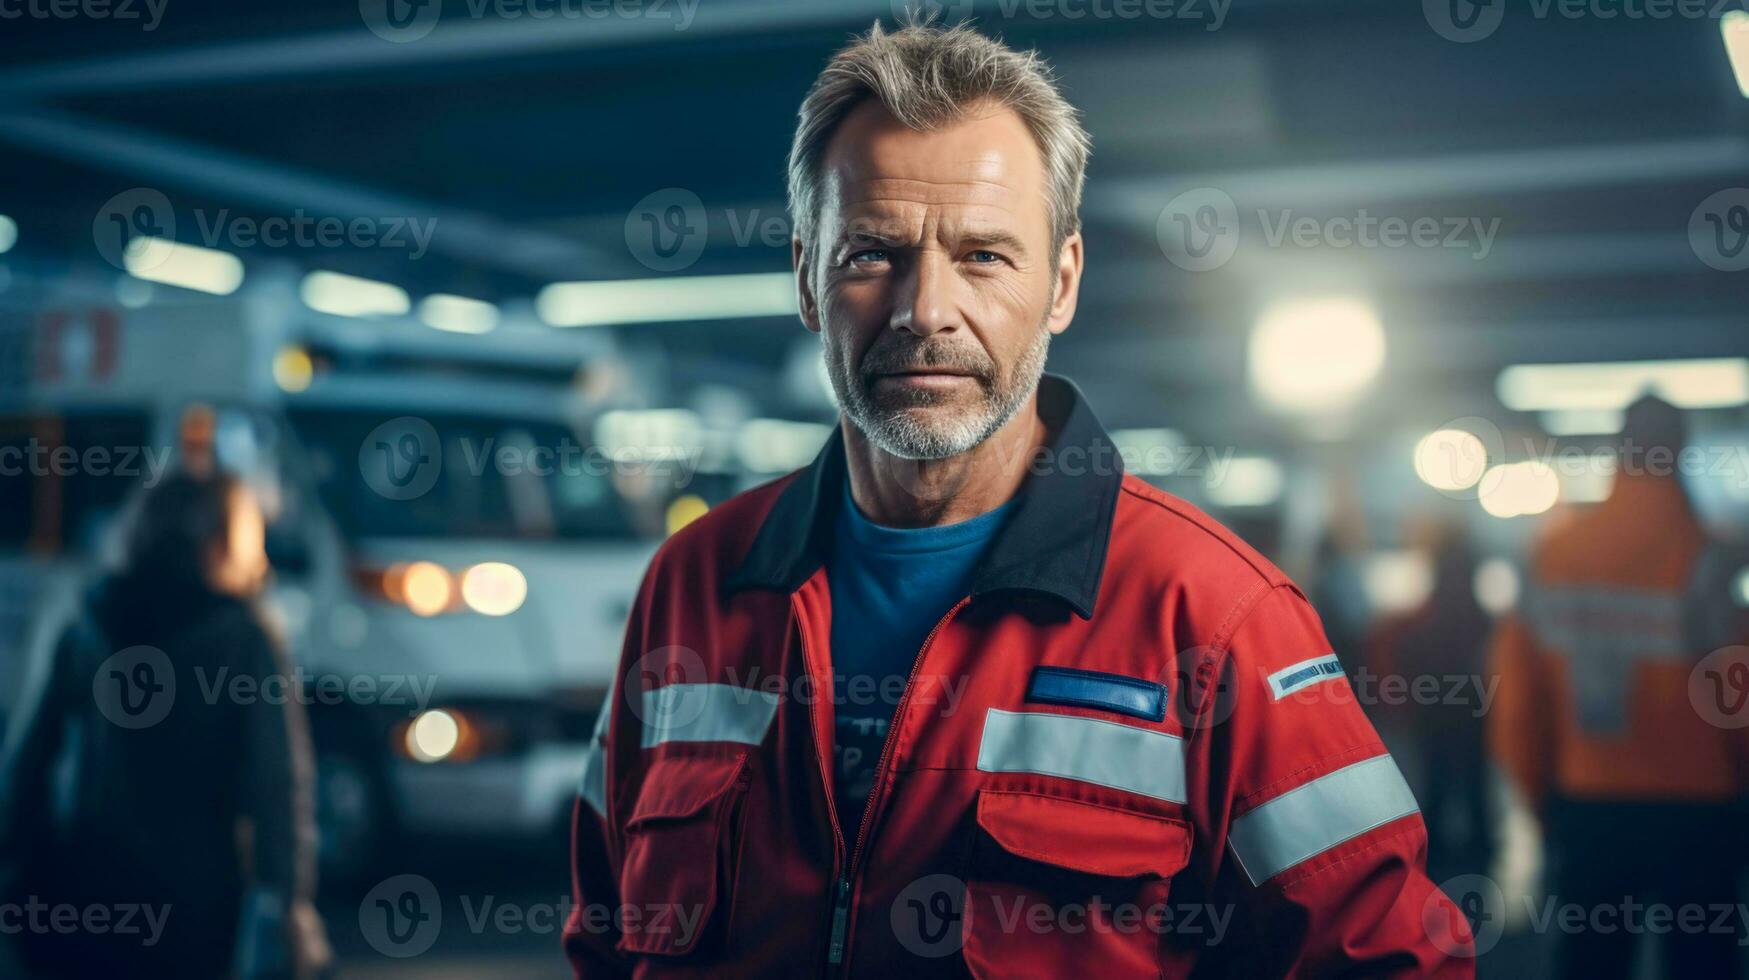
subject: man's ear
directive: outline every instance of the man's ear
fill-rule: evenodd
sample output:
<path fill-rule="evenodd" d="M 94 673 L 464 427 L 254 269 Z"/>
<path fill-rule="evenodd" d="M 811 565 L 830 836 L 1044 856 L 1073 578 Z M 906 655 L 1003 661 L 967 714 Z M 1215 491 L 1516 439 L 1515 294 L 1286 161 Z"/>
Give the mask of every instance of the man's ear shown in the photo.
<path fill-rule="evenodd" d="M 1079 231 L 1066 237 L 1059 251 L 1052 301 L 1048 323 L 1051 334 L 1060 334 L 1068 328 L 1077 309 L 1079 288 L 1084 262 L 1083 241 Z"/>
<path fill-rule="evenodd" d="M 796 278 L 799 314 L 805 327 L 811 332 L 819 333 L 821 329 L 817 300 L 814 294 L 810 265 L 802 241 L 797 237 L 792 237 L 792 265 Z"/>

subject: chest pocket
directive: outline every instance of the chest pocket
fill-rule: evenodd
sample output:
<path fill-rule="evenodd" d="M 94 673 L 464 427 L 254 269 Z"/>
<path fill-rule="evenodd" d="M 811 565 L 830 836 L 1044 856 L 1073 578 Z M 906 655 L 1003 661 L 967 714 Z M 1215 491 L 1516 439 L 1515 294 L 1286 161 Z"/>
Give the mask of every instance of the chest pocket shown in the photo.
<path fill-rule="evenodd" d="M 1169 904 L 1171 878 L 1188 864 L 1192 839 L 1189 825 L 1179 820 L 1104 805 L 1025 792 L 983 790 L 977 803 L 976 828 L 966 885 L 962 954 L 972 974 L 979 977 L 1052 976 L 1158 977 L 1161 945 L 1174 917 Z"/>
<path fill-rule="evenodd" d="M 619 946 L 624 952 L 681 956 L 725 937 L 733 902 L 742 810 L 750 776 L 747 752 L 720 757 L 662 757 L 649 766 L 632 813 L 624 829 L 624 856 L 620 878 L 621 902 L 626 914 Z"/>

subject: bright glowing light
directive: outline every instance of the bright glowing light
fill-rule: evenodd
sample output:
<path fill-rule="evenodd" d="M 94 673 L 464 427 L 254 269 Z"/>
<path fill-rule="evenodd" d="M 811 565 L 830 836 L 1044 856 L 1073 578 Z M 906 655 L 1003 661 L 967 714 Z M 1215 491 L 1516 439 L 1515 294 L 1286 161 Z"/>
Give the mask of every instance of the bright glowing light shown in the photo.
<path fill-rule="evenodd" d="M 1374 611 L 1383 614 L 1397 614 L 1415 609 L 1430 595 L 1434 584 L 1432 564 L 1425 553 L 1416 551 L 1379 552 L 1369 557 L 1362 566 L 1362 587 Z"/>
<path fill-rule="evenodd" d="M 672 277 L 668 278 L 554 283 L 544 288 L 536 298 L 536 312 L 542 320 L 556 328 L 653 322 L 709 320 L 791 315 L 797 312 L 795 278 L 790 272 L 758 274 Z"/>
<path fill-rule="evenodd" d="M 244 266 L 236 256 L 221 251 L 180 243 L 166 239 L 143 236 L 132 239 L 124 250 L 123 259 L 127 272 L 135 278 L 217 295 L 229 295 L 240 286 L 244 278 Z"/>
<path fill-rule="evenodd" d="M 1749 404 L 1749 359 L 1714 358 L 1684 360 L 1518 365 L 1506 368 L 1497 379 L 1497 393 L 1503 405 L 1517 411 L 1622 410 L 1649 390 L 1681 409 L 1725 408 Z"/>
<path fill-rule="evenodd" d="M 1561 489 L 1560 479 L 1554 470 L 1544 462 L 1534 461 L 1506 464 L 1491 469 L 1483 476 L 1489 488 L 1480 494 L 1480 501 L 1484 510 L 1492 516 L 1503 518 L 1538 515 L 1547 511 L 1558 501 Z"/>
<path fill-rule="evenodd" d="M 1241 507 L 1264 506 L 1273 503 L 1281 497 L 1284 479 L 1280 465 L 1271 459 L 1260 457 L 1238 457 L 1230 460 L 1224 469 L 1218 466 L 1212 469 L 1204 480 L 1210 502 L 1222 507 Z"/>
<path fill-rule="evenodd" d="M 306 305 L 316 311 L 341 316 L 362 317 L 406 314 L 411 307 L 407 293 L 398 286 L 373 280 L 327 271 L 314 271 L 305 276 L 300 287 L 300 296 Z"/>
<path fill-rule="evenodd" d="M 0 255 L 10 251 L 16 244 L 18 237 L 18 230 L 16 222 L 9 216 L 0 214 Z"/>
<path fill-rule="evenodd" d="M 461 736 L 461 727 L 456 717 L 441 709 L 431 709 L 420 714 L 409 726 L 406 732 L 406 748 L 412 757 L 422 762 L 437 762 L 451 755 L 459 745 Z"/>
<path fill-rule="evenodd" d="M 1540 420 L 1544 431 L 1553 436 L 1612 435 L 1621 433 L 1625 420 L 1625 410 L 1591 409 L 1587 410 L 1569 410 L 1546 412 L 1541 415 Z"/>
<path fill-rule="evenodd" d="M 415 613 L 422 616 L 432 616 L 445 610 L 450 604 L 454 590 L 453 581 L 448 571 L 432 562 L 420 561 L 406 566 L 399 583 L 401 597 L 407 606 Z"/>
<path fill-rule="evenodd" d="M 1335 297 L 1282 302 L 1263 311 L 1250 337 L 1248 365 L 1251 387 L 1267 403 L 1283 410 L 1315 413 L 1339 408 L 1357 398 L 1379 375 L 1385 362 L 1386 342 L 1379 316 L 1369 304 L 1356 298 Z"/>
<path fill-rule="evenodd" d="M 1740 92 L 1745 98 L 1749 98 L 1749 13 L 1742 10 L 1730 10 L 1720 17 L 1720 26 L 1727 52 Z"/>
<path fill-rule="evenodd" d="M 756 418 L 743 423 L 736 435 L 736 451 L 748 471 L 754 473 L 783 473 L 806 466 L 820 450 L 832 429 L 829 425 L 776 419 Z"/>
<path fill-rule="evenodd" d="M 471 609 L 484 615 L 499 616 L 508 615 L 521 607 L 526 599 L 528 588 L 526 578 L 520 570 L 512 565 L 500 562 L 487 562 L 472 566 L 463 573 L 460 584 L 462 598 Z"/>
<path fill-rule="evenodd" d="M 1521 588 L 1520 576 L 1515 566 L 1507 559 L 1493 558 L 1483 562 L 1477 567 L 1473 581 L 1474 596 L 1483 609 L 1492 615 L 1499 616 L 1511 611 L 1517 605 Z"/>
<path fill-rule="evenodd" d="M 498 325 L 499 309 L 491 303 L 466 297 L 448 294 L 433 294 L 422 300 L 418 308 L 418 316 L 423 323 L 436 329 L 459 333 L 478 334 L 490 332 Z"/>
<path fill-rule="evenodd" d="M 666 513 L 666 523 L 667 533 L 672 535 L 707 513 L 709 509 L 708 503 L 701 497 L 691 494 L 678 496 L 668 507 Z"/>
<path fill-rule="evenodd" d="M 1739 572 L 1734 581 L 1734 597 L 1737 604 L 1743 607 L 1749 607 L 1749 568 L 1745 568 Z"/>
<path fill-rule="evenodd" d="M 1415 448 L 1413 460 L 1416 474 L 1426 484 L 1440 491 L 1460 491 L 1474 486 L 1480 481 L 1488 463 L 1486 446 L 1476 434 L 1461 429 L 1440 429 L 1422 438 Z"/>
<path fill-rule="evenodd" d="M 275 355 L 272 364 L 272 373 L 276 383 L 284 392 L 293 393 L 305 391 L 311 383 L 314 371 L 313 362 L 308 352 L 303 348 L 295 345 L 281 348 Z"/>

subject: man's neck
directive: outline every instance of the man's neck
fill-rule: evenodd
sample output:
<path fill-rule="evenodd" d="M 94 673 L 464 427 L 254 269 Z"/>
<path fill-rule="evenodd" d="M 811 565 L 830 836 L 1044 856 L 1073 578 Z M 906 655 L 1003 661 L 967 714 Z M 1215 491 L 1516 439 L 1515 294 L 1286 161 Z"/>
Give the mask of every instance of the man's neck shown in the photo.
<path fill-rule="evenodd" d="M 1008 423 L 979 445 L 966 453 L 938 460 L 911 460 L 894 456 L 872 445 L 858 428 L 847 419 L 841 419 L 852 497 L 863 514 L 879 525 L 903 528 L 938 526 L 967 520 L 1001 506 L 1015 494 L 1025 477 L 1035 451 L 1046 443 L 1048 431 L 1038 414 L 1036 392 Z"/>

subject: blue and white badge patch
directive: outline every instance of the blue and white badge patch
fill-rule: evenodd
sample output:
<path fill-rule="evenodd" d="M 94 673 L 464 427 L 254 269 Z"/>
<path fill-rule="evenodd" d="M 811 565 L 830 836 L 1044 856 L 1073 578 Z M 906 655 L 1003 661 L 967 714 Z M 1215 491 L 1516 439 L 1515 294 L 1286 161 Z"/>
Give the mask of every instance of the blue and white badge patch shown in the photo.
<path fill-rule="evenodd" d="M 1279 701 L 1286 696 L 1318 683 L 1344 677 L 1345 672 L 1338 657 L 1334 653 L 1300 662 L 1269 675 L 1266 679 L 1275 700 Z"/>

